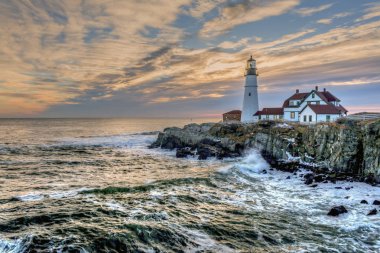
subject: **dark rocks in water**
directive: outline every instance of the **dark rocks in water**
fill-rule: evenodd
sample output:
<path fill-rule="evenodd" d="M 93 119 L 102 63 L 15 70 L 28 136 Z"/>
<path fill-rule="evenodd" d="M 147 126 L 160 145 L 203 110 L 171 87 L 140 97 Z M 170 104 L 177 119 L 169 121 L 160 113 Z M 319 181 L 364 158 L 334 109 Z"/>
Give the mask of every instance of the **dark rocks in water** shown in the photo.
<path fill-rule="evenodd" d="M 308 178 L 305 180 L 305 184 L 308 185 L 312 184 L 313 182 L 313 178 Z"/>
<path fill-rule="evenodd" d="M 299 164 L 296 162 L 288 162 L 278 161 L 270 160 L 267 158 L 266 157 L 266 161 L 271 164 L 272 167 L 278 170 L 286 172 L 294 173 L 297 171 L 298 171 Z M 265 156 L 264 157 L 265 159 Z"/>
<path fill-rule="evenodd" d="M 310 187 L 314 188 L 318 186 L 318 184 L 314 184 L 310 185 Z"/>
<path fill-rule="evenodd" d="M 363 204 L 367 204 L 369 203 L 365 200 L 361 200 L 361 202 L 359 203 Z"/>
<path fill-rule="evenodd" d="M 211 148 L 205 147 L 201 147 L 197 149 L 198 160 L 205 160 L 213 154 L 211 150 L 209 149 Z"/>
<path fill-rule="evenodd" d="M 376 215 L 377 213 L 377 209 L 373 209 L 366 215 Z"/>
<path fill-rule="evenodd" d="M 378 200 L 374 200 L 373 203 L 373 205 L 380 205 L 380 201 Z"/>
<path fill-rule="evenodd" d="M 373 174 L 369 174 L 364 180 L 365 183 L 372 184 L 376 184 L 376 179 L 374 175 Z"/>
<path fill-rule="evenodd" d="M 314 179 L 314 174 L 312 173 L 308 173 L 306 174 L 303 176 L 305 180 L 306 178 L 306 180 L 310 178 L 313 179 Z"/>
<path fill-rule="evenodd" d="M 341 214 L 346 213 L 348 212 L 346 208 L 345 207 L 341 205 L 342 206 L 336 206 L 331 209 L 327 215 L 332 216 L 339 216 Z"/>
<path fill-rule="evenodd" d="M 324 181 L 325 179 L 323 174 L 319 174 L 315 176 L 314 177 L 314 181 L 319 183 Z"/>
<path fill-rule="evenodd" d="M 345 187 L 345 190 L 349 190 L 353 187 Z"/>
<path fill-rule="evenodd" d="M 178 148 L 176 151 L 176 157 L 179 158 L 186 158 L 188 156 L 194 156 L 194 154 L 189 147 L 185 147 L 187 148 Z"/>
<path fill-rule="evenodd" d="M 219 158 L 241 156 L 245 150 L 253 148 L 258 149 L 266 161 L 275 169 L 294 173 L 300 167 L 307 168 L 314 172 L 314 182 L 318 183 L 327 180 L 333 183 L 340 180 L 356 181 L 360 177 L 364 181 L 372 185 L 380 181 L 380 172 L 377 159 L 380 154 L 380 147 L 376 137 L 380 135 L 380 120 L 371 121 L 360 123 L 348 119 L 345 123 L 327 124 L 323 123 L 311 126 L 306 126 L 294 123 L 287 123 L 290 127 L 283 127 L 276 121 L 266 121 L 249 124 L 237 123 L 231 124 L 217 123 L 191 124 L 181 128 L 173 127 L 167 128 L 159 134 L 157 139 L 150 147 L 159 147 L 167 149 L 190 147 L 196 149 L 203 145 L 217 149 L 215 150 L 209 149 L 211 154 L 202 148 L 199 152 L 201 154 L 200 159 L 207 159 L 210 155 Z M 313 166 L 308 165 L 303 162 L 312 162 Z M 294 158 L 289 161 L 289 154 Z"/>
<path fill-rule="evenodd" d="M 289 176 L 285 179 L 290 179 L 292 177 Z"/>
<path fill-rule="evenodd" d="M 335 189 L 344 189 L 341 187 L 335 187 Z"/>
<path fill-rule="evenodd" d="M 263 174 L 267 174 L 267 171 L 265 170 L 262 171 Z"/>

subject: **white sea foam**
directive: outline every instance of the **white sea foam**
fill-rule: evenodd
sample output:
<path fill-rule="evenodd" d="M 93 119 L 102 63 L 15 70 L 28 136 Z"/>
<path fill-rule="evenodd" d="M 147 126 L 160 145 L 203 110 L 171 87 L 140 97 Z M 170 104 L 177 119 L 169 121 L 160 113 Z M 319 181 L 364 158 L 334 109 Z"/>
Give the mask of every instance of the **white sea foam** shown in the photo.
<path fill-rule="evenodd" d="M 43 194 L 35 193 L 30 193 L 28 194 L 15 197 L 17 199 L 21 201 L 39 201 L 43 199 L 44 199 L 44 195 Z"/>
<path fill-rule="evenodd" d="M 63 139 L 57 144 L 52 146 L 103 146 L 125 148 L 146 148 L 150 144 L 156 139 L 156 135 L 149 135 L 141 134 L 143 135 L 135 134 L 126 134 L 122 135 L 102 136 L 87 137 L 73 138 L 67 138 Z"/>
<path fill-rule="evenodd" d="M 111 209 L 113 210 L 124 211 L 125 211 L 125 208 L 119 203 L 114 200 L 111 201 L 106 203 L 106 206 Z"/>
<path fill-rule="evenodd" d="M 193 230 L 186 228 L 181 228 L 181 232 L 185 234 L 189 237 L 193 239 L 198 245 L 197 247 L 189 247 L 184 249 L 184 251 L 189 253 L 202 252 L 209 252 L 207 251 L 214 252 L 224 252 L 228 253 L 231 252 L 235 252 L 234 250 L 213 240 L 210 236 L 198 230 Z"/>
<path fill-rule="evenodd" d="M 335 184 L 331 183 L 319 183 L 316 188 L 308 187 L 301 179 L 300 174 L 304 174 L 309 171 L 303 170 L 299 171 L 296 175 L 289 173 L 273 170 L 268 170 L 268 165 L 256 151 L 254 151 L 235 166 L 236 170 L 253 179 L 259 181 L 253 184 L 248 180 L 243 177 L 236 178 L 244 184 L 252 185 L 252 188 L 240 190 L 233 195 L 225 199 L 228 203 L 246 207 L 250 209 L 265 210 L 269 212 L 275 210 L 285 210 L 290 213 L 296 213 L 302 217 L 305 217 L 310 223 L 333 227 L 343 231 L 354 231 L 362 228 L 366 229 L 367 233 L 375 233 L 380 230 L 380 219 L 378 215 L 372 216 L 366 216 L 371 209 L 378 207 L 371 204 L 375 199 L 380 200 L 380 187 L 374 187 L 364 183 L 356 182 L 339 181 Z M 334 206 L 343 205 L 347 208 L 348 213 L 335 217 L 327 216 L 328 211 Z M 368 201 L 368 205 L 359 203 L 364 199 Z M 376 245 L 380 250 L 380 239 Z M 285 179 L 290 175 L 291 179 Z M 265 169 L 267 173 L 262 173 Z"/>
<path fill-rule="evenodd" d="M 3 239 L 0 236 L 0 252 L 3 253 L 16 253 L 23 252 L 25 251 L 27 246 L 26 247 L 25 241 L 21 239 L 17 239 L 13 240 Z"/>
<path fill-rule="evenodd" d="M 26 201 L 24 202 L 31 201 L 39 201 L 44 199 L 47 198 L 57 199 L 74 197 L 74 196 L 78 195 L 78 193 L 83 191 L 85 190 L 89 190 L 89 188 L 83 187 L 81 188 L 72 190 L 64 191 L 50 192 L 44 193 L 36 192 L 32 192 L 25 195 L 16 196 L 15 198 L 21 201 Z"/>

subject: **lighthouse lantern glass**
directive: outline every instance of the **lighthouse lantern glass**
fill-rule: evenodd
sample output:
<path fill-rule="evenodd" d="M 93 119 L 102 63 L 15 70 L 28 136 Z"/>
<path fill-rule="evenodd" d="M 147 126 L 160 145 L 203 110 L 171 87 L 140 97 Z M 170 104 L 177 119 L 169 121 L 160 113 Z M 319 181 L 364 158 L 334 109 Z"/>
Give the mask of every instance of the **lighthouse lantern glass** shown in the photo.
<path fill-rule="evenodd" d="M 248 60 L 247 68 L 252 68 L 250 69 L 256 68 L 256 61 L 254 60 Z"/>

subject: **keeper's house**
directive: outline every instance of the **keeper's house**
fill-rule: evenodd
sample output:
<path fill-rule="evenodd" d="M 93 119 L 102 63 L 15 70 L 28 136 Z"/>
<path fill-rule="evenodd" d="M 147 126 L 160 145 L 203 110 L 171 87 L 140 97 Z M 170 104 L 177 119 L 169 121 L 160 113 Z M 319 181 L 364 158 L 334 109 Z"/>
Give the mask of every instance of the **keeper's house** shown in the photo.
<path fill-rule="evenodd" d="M 285 100 L 282 107 L 278 108 L 264 108 L 260 111 L 257 111 L 254 115 L 254 121 L 265 120 L 274 120 L 278 119 L 280 120 L 310 124 L 321 122 L 332 122 L 341 117 L 346 116 L 348 111 L 340 104 L 341 101 L 327 90 L 319 91 L 318 86 L 313 90 L 306 93 L 300 93 L 298 89 L 292 96 Z"/>

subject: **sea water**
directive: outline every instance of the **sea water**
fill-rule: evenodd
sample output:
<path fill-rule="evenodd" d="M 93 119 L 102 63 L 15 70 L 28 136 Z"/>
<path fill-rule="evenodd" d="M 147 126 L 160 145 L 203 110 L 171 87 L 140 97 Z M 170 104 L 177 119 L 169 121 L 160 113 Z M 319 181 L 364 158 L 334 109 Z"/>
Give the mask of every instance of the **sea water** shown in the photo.
<path fill-rule="evenodd" d="M 217 120 L 210 119 L 1 119 L 0 124 L 0 252 L 380 252 L 380 215 L 367 216 L 368 212 L 377 206 L 370 205 L 376 199 L 380 199 L 380 188 L 361 183 L 343 182 L 320 184 L 315 189 L 305 185 L 300 177 L 306 172 L 301 170 L 296 175 L 272 170 L 255 149 L 248 151 L 244 157 L 233 159 L 199 161 L 195 158 L 177 159 L 174 151 L 147 148 L 157 138 L 157 132 L 169 126 L 182 126 L 187 123 Z M 349 212 L 334 218 L 326 215 L 330 208 L 337 205 L 344 205 Z M 368 201 L 368 206 L 359 202 L 364 199 Z"/>

